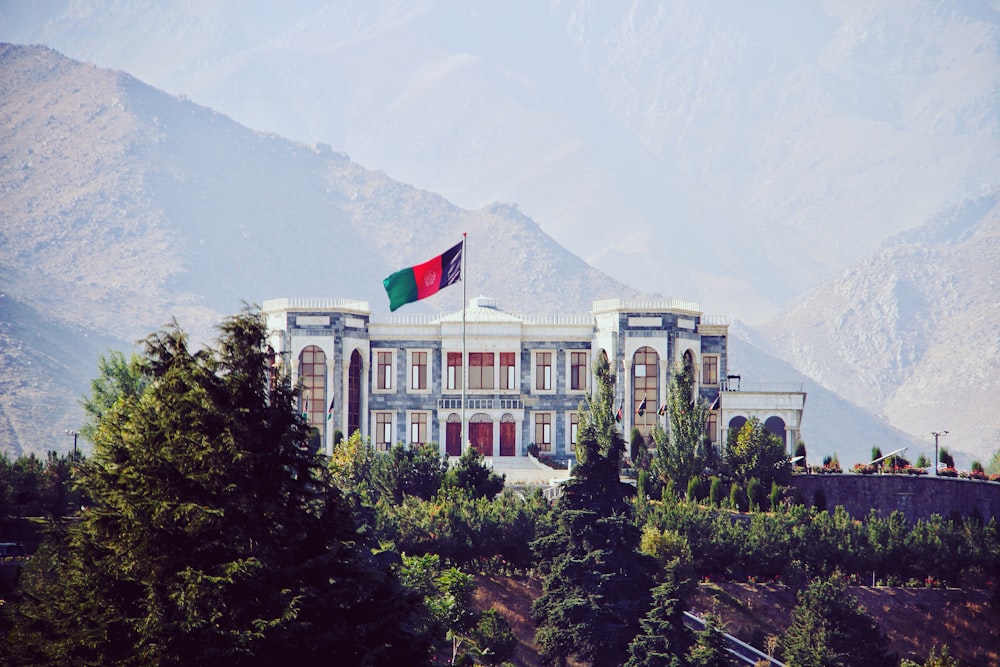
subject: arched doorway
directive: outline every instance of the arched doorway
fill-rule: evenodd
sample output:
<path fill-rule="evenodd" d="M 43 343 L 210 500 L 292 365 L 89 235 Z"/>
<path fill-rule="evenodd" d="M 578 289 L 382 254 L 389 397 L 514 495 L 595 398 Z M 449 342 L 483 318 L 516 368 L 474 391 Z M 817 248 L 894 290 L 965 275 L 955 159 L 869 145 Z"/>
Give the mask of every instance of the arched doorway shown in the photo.
<path fill-rule="evenodd" d="M 493 457 L 493 422 L 489 415 L 482 413 L 477 413 L 472 416 L 469 426 L 469 438 L 472 445 L 480 454 L 486 457 Z"/>
<path fill-rule="evenodd" d="M 351 357 L 348 374 L 347 421 L 347 437 L 360 430 L 361 421 L 362 375 L 362 357 L 359 351 L 353 350 Z"/>
<path fill-rule="evenodd" d="M 461 434 L 462 428 L 461 417 L 456 413 L 450 413 L 447 419 L 446 426 L 446 452 L 448 456 L 461 456 L 462 452 L 462 447 Z"/>
<path fill-rule="evenodd" d="M 739 432 L 747 422 L 746 417 L 740 416 L 735 416 L 729 422 L 728 427 L 727 446 L 735 441 Z"/>
<path fill-rule="evenodd" d="M 764 427 L 768 432 L 777 437 L 780 442 L 784 444 L 786 440 L 786 426 L 784 420 L 777 416 L 771 416 L 764 423 Z"/>
<path fill-rule="evenodd" d="M 500 424 L 500 456 L 515 456 L 516 440 L 516 423 L 514 417 L 510 413 L 506 413 L 501 417 Z"/>

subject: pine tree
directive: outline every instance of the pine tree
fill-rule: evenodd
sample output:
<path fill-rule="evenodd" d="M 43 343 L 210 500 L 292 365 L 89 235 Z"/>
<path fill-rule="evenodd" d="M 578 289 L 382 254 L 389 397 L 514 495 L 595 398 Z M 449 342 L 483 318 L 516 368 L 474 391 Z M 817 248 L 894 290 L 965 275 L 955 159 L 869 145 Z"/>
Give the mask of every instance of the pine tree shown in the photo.
<path fill-rule="evenodd" d="M 655 562 L 638 551 L 640 535 L 634 521 L 634 509 L 629 500 L 631 488 L 620 481 L 620 462 L 625 450 L 625 440 L 616 425 L 613 413 L 613 379 L 606 357 L 601 356 L 594 366 L 598 384 L 596 395 L 586 401 L 579 427 L 578 462 L 556 506 L 554 532 L 536 541 L 533 546 L 545 576 L 542 595 L 534 603 L 532 613 L 537 628 L 536 639 L 546 664 L 564 664 L 572 655 L 597 667 L 623 664 L 627 657 L 628 645 L 639 629 L 639 619 L 648 609 Z"/>
<path fill-rule="evenodd" d="M 10 659 L 34 664 L 259 665 L 336 661 L 343 665 L 418 664 L 427 657 L 428 641 L 410 630 L 419 601 L 400 586 L 389 553 L 375 558 L 365 535 L 358 531 L 350 504 L 331 480 L 326 464 L 307 450 L 308 427 L 293 407 L 294 393 L 287 384 L 268 388 L 264 317 L 249 310 L 224 322 L 217 348 L 190 353 L 186 337 L 176 326 L 146 339 L 145 365 L 152 383 L 139 395 L 124 395 L 103 413 L 95 428 L 93 456 L 81 467 L 80 483 L 92 502 L 78 523 L 66 526 L 32 561 L 26 570 L 9 645 L 18 654 Z"/>
<path fill-rule="evenodd" d="M 689 663 L 691 667 L 731 667 L 733 663 L 726 649 L 724 636 L 715 617 L 710 614 L 705 618 L 706 626 L 695 634 L 695 645 L 691 648 Z"/>
<path fill-rule="evenodd" d="M 680 588 L 675 579 L 674 573 L 670 571 L 664 582 L 653 589 L 652 593 L 653 599 L 652 606 L 640 623 L 641 631 L 630 644 L 629 651 L 630 657 L 625 667 L 686 667 L 688 654 L 694 643 L 694 638 L 690 629 L 685 625 L 683 613 L 685 609 Z"/>
<path fill-rule="evenodd" d="M 666 431 L 658 424 L 654 426 L 652 436 L 656 446 L 657 456 L 654 462 L 660 482 L 665 485 L 671 479 L 676 489 L 686 489 L 690 479 L 699 477 L 705 470 L 711 459 L 710 445 L 705 442 L 705 427 L 710 410 L 707 401 L 694 398 L 694 370 L 688 360 L 683 367 L 674 370 L 668 394 L 667 411 L 670 429 Z"/>
<path fill-rule="evenodd" d="M 790 667 L 885 667 L 896 664 L 896 658 L 887 652 L 888 640 L 871 617 L 847 591 L 842 576 L 835 575 L 828 579 L 820 578 L 813 580 L 808 588 L 798 593 L 796 606 L 792 613 L 792 622 L 782 642 L 786 664 Z"/>

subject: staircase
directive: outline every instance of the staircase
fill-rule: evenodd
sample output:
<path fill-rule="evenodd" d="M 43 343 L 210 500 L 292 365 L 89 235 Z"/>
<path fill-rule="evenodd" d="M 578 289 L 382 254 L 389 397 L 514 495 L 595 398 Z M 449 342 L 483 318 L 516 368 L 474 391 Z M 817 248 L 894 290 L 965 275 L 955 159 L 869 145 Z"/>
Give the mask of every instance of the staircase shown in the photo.
<path fill-rule="evenodd" d="M 507 485 L 526 485 L 549 486 L 569 478 L 571 470 L 555 470 L 540 463 L 535 458 L 524 456 L 516 456 L 512 457 L 485 457 L 484 464 L 492 468 L 496 474 L 505 476 Z"/>

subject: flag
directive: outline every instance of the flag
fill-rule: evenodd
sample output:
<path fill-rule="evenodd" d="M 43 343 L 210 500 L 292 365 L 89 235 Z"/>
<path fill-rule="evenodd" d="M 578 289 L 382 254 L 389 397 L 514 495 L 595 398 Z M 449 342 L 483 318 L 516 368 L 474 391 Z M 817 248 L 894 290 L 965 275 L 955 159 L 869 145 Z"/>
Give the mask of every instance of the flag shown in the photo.
<path fill-rule="evenodd" d="M 646 398 L 644 397 L 641 402 L 636 412 L 640 417 L 644 416 L 647 404 Z"/>
<path fill-rule="evenodd" d="M 667 413 L 667 409 L 668 407 L 666 403 L 660 407 L 658 411 L 658 415 L 662 416 L 666 414 Z"/>
<path fill-rule="evenodd" d="M 332 417 L 334 412 L 334 401 L 332 398 L 328 409 L 327 418 L 328 422 Z"/>
<path fill-rule="evenodd" d="M 459 281 L 461 277 L 463 243 L 460 243 L 424 263 L 395 272 L 382 281 L 390 301 L 390 311 L 394 311 L 403 305 L 431 296 L 443 288 Z"/>
<path fill-rule="evenodd" d="M 622 421 L 623 413 L 623 399 L 618 410 L 615 416 L 615 421 L 619 423 Z"/>

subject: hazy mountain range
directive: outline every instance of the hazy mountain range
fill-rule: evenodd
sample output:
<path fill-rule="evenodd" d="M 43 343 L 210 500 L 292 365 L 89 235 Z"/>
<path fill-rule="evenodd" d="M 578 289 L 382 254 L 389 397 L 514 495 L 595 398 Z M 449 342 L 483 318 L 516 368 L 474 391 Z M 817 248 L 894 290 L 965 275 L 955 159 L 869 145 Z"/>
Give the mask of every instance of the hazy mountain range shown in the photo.
<path fill-rule="evenodd" d="M 760 347 L 791 363 L 763 362 L 762 377 L 810 375 L 805 437 L 822 453 L 914 442 L 885 423 L 860 417 L 822 386 L 928 442 L 929 430 L 950 429 L 947 445 L 984 458 L 997 447 L 998 303 L 995 200 L 1000 172 L 998 3 L 829 3 L 630 3 L 304 2 L 280 10 L 261 3 L 134 4 L 92 1 L 0 4 L 0 39 L 49 45 L 75 58 L 126 71 L 170 94 L 165 95 L 120 74 L 83 66 L 54 84 L 61 99 L 46 106 L 11 97 L 9 54 L 3 59 L 3 171 L 4 297 L 84 332 L 142 336 L 171 313 L 198 329 L 247 300 L 287 295 L 381 298 L 379 282 L 424 242 L 470 231 L 470 255 L 485 232 L 491 258 L 501 249 L 492 239 L 515 233 L 512 261 L 470 290 L 493 292 L 510 311 L 580 310 L 603 289 L 619 294 L 627 288 L 700 301 L 706 310 L 754 323 L 754 349 L 733 341 L 734 364 L 750 367 Z M 24 140 L 38 153 L 57 140 L 61 115 L 81 111 L 63 139 L 96 142 L 45 172 L 40 154 L 19 163 L 11 146 Z M 117 79 L 110 92 L 72 83 L 92 77 Z M 39 184 L 30 216 L 19 220 L 28 184 Z M 451 294 L 434 307 L 458 307 Z M 612 277 L 590 273 L 578 257 Z"/>

